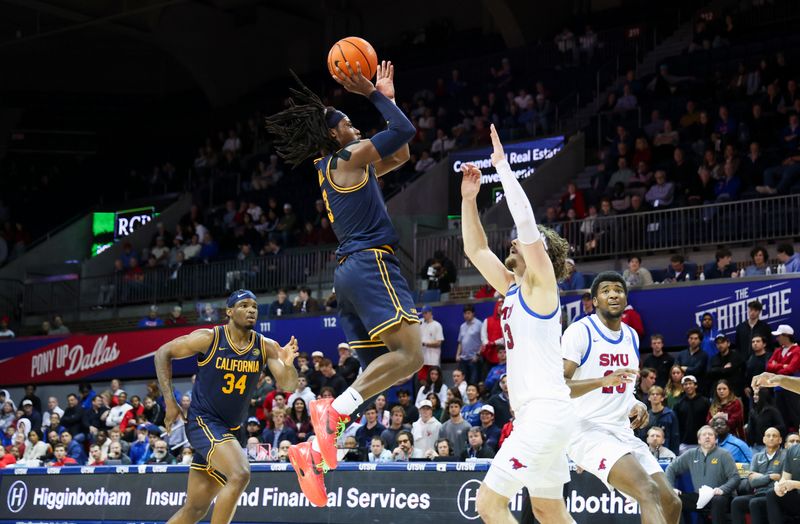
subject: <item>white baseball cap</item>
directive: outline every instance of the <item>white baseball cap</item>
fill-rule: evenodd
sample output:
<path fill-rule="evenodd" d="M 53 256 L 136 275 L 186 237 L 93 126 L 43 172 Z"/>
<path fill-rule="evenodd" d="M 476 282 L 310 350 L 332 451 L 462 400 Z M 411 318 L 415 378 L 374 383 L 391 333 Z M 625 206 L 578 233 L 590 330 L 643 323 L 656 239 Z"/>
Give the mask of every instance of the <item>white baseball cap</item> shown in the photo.
<path fill-rule="evenodd" d="M 781 335 L 794 335 L 794 331 L 792 327 L 786 324 L 780 324 L 777 329 L 777 330 L 772 332 L 772 335 L 776 336 Z"/>
<path fill-rule="evenodd" d="M 425 399 L 427 400 L 422 400 L 420 403 L 419 408 L 425 407 L 433 409 L 432 408 L 432 404 L 429 400 Z"/>
<path fill-rule="evenodd" d="M 683 384 L 688 381 L 693 381 L 696 385 L 698 381 L 694 375 L 687 375 L 683 377 L 681 381 L 681 384 Z"/>
<path fill-rule="evenodd" d="M 349 344 L 345 342 L 342 342 L 338 344 L 337 349 L 345 349 L 350 350 L 350 348 Z"/>
<path fill-rule="evenodd" d="M 495 413 L 493 406 L 489 405 L 485 405 L 481 407 L 480 412 L 486 411 L 494 415 Z"/>
<path fill-rule="evenodd" d="M 319 357 L 324 358 L 324 354 L 320 351 L 313 351 L 311 355 L 313 359 L 313 357 Z"/>

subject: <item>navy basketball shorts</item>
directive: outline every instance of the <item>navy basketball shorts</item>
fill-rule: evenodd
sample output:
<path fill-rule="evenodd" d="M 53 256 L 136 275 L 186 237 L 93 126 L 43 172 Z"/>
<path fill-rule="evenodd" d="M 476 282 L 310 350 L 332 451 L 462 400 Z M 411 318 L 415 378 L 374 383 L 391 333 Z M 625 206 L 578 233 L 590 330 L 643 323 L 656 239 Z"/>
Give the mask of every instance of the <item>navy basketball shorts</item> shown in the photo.
<path fill-rule="evenodd" d="M 235 434 L 239 428 L 229 428 L 226 424 L 215 417 L 207 414 L 190 413 L 186 425 L 186 435 L 193 450 L 194 454 L 190 468 L 206 472 L 223 486 L 226 482 L 225 476 L 211 466 L 212 457 L 216 447 L 223 442 L 232 441 L 238 443 L 238 439 Z"/>
<path fill-rule="evenodd" d="M 341 260 L 335 272 L 334 282 L 339 308 L 341 325 L 351 348 L 356 350 L 363 369 L 376 357 L 389 351 L 380 339 L 381 334 L 403 322 L 419 323 L 419 318 L 407 282 L 401 273 L 399 261 L 389 248 L 373 248 L 354 253 Z"/>

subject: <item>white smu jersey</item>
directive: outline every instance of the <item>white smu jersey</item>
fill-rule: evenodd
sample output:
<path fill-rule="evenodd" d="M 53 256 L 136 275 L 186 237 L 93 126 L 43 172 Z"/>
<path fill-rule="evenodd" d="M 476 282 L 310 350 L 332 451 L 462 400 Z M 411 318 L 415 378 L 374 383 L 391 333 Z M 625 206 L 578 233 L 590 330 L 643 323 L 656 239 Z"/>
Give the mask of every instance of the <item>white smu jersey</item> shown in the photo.
<path fill-rule="evenodd" d="M 563 334 L 562 340 L 563 358 L 579 364 L 572 378 L 576 380 L 599 378 L 611 373 L 615 370 L 623 367 L 639 369 L 639 342 L 637 332 L 622 322 L 621 331 L 615 332 L 606 327 L 596 315 L 596 313 L 572 323 Z M 628 383 L 613 387 L 595 389 L 584 395 L 572 400 L 579 417 L 588 421 L 617 429 L 630 428 L 628 415 L 635 401 L 634 395 L 635 383 Z"/>
<path fill-rule="evenodd" d="M 569 391 L 563 376 L 563 365 L 560 345 L 561 329 L 561 309 L 558 305 L 551 314 L 542 316 L 532 311 L 524 301 L 520 287 L 515 284 L 506 293 L 501 315 L 501 320 L 506 346 L 509 399 L 511 407 L 518 413 L 521 407 L 532 400 L 541 399 L 569 400 Z"/>

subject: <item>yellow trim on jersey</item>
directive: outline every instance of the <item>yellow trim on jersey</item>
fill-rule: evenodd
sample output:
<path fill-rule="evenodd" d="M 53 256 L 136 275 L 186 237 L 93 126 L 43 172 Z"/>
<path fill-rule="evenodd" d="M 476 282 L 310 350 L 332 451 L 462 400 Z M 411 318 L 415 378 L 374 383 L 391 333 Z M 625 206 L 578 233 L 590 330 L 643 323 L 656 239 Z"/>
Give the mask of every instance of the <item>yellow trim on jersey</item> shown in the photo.
<path fill-rule="evenodd" d="M 387 326 L 385 322 L 369 332 L 370 336 L 376 339 L 379 339 L 379 336 L 384 332 L 390 329 L 404 321 L 408 322 L 410 324 L 420 323 L 419 318 L 409 318 L 408 316 L 402 315 L 398 312 L 398 316 L 386 322 L 390 322 Z"/>
<path fill-rule="evenodd" d="M 230 345 L 232 350 L 236 353 L 241 356 L 245 354 L 252 349 L 255 342 L 255 338 L 256 332 L 251 330 L 251 335 L 249 343 L 245 348 L 241 349 L 236 347 L 235 343 L 230 335 L 227 324 L 223 326 L 223 328 L 227 339 Z"/>
<path fill-rule="evenodd" d="M 192 463 L 189 468 L 197 471 L 201 471 L 206 473 L 219 483 L 223 488 L 226 484 L 226 480 L 221 477 L 221 475 L 214 470 L 208 465 L 204 466 L 196 463 Z"/>
<path fill-rule="evenodd" d="M 262 360 L 262 369 L 266 367 L 268 362 L 266 346 L 267 340 L 265 336 L 259 334 L 260 340 L 260 344 Z"/>
<path fill-rule="evenodd" d="M 377 249 L 372 249 L 375 256 L 376 261 L 382 281 L 389 295 L 393 305 L 397 311 L 403 310 L 397 297 L 391 284 L 388 272 L 384 270 L 381 258 L 383 252 Z"/>
<path fill-rule="evenodd" d="M 341 193 L 347 193 L 354 192 L 364 187 L 369 180 L 369 176 L 368 165 L 364 167 L 365 172 L 363 180 L 354 185 L 349 187 L 345 187 L 339 186 L 335 183 L 330 175 L 330 165 L 333 157 L 331 157 L 328 162 L 326 166 L 326 171 L 325 176 L 331 186 L 336 192 Z"/>
<path fill-rule="evenodd" d="M 212 343 L 211 349 L 208 354 L 206 358 L 198 362 L 198 366 L 203 366 L 210 362 L 216 351 L 218 346 L 219 338 L 219 333 L 218 326 L 213 327 L 214 335 L 214 339 Z"/>
<path fill-rule="evenodd" d="M 385 346 L 385 344 L 381 341 L 371 341 L 362 343 L 356 342 L 350 342 L 349 344 L 351 349 L 355 349 L 374 348 Z"/>
<path fill-rule="evenodd" d="M 198 424 L 210 442 L 211 446 L 207 454 L 206 459 L 207 463 L 210 467 L 211 462 L 211 458 L 215 450 L 216 446 L 222 443 L 229 441 L 236 440 L 232 435 L 230 436 L 224 437 L 221 439 L 216 439 L 211 432 L 207 425 L 203 422 L 202 418 L 198 416 L 196 420 Z"/>
<path fill-rule="evenodd" d="M 404 310 L 400 301 L 392 284 L 388 269 L 383 260 L 384 249 L 374 248 L 370 250 L 374 252 L 381 279 L 385 287 L 396 310 L 396 314 L 391 318 L 383 322 L 368 332 L 372 341 L 377 341 L 380 334 L 405 320 L 411 323 L 420 323 L 419 318 L 414 314 Z"/>

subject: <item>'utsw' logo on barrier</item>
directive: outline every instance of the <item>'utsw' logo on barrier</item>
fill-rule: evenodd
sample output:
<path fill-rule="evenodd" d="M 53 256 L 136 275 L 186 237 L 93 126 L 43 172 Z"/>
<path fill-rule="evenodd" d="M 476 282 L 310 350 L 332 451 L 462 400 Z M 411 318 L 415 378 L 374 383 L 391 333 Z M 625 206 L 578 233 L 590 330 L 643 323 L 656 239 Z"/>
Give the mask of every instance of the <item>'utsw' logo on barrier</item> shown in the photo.
<path fill-rule="evenodd" d="M 8 492 L 7 499 L 7 508 L 13 513 L 17 513 L 22 510 L 25 505 L 27 500 L 28 490 L 26 484 L 22 481 L 18 480 L 12 484 Z"/>
<path fill-rule="evenodd" d="M 472 479 L 465 482 L 461 487 L 458 493 L 457 500 L 458 510 L 463 517 L 468 520 L 475 520 L 479 518 L 476 505 L 477 492 L 480 486 L 480 480 Z"/>

